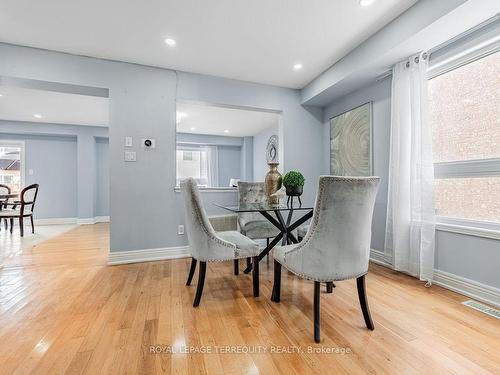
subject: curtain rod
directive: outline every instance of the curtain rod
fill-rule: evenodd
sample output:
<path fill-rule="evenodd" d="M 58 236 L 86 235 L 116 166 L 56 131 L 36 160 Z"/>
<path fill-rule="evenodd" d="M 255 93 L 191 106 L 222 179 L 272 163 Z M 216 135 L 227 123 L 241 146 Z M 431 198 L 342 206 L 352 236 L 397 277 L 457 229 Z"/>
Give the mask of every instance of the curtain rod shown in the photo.
<path fill-rule="evenodd" d="M 448 46 L 456 41 L 461 39 L 473 33 L 478 30 L 483 28 L 492 23 L 500 19 L 500 14 L 498 13 L 492 17 L 469 29 L 446 41 L 430 49 L 428 52 L 424 54 L 430 58 L 432 54 Z M 376 83 L 392 75 L 392 68 L 382 73 L 376 78 Z M 417 63 L 418 56 L 415 62 Z"/>

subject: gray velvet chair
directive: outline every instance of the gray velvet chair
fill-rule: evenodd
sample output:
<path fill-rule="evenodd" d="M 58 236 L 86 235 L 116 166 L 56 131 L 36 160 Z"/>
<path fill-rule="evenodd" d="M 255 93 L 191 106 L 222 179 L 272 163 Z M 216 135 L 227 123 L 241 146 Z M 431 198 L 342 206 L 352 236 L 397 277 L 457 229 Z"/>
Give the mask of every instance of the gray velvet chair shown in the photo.
<path fill-rule="evenodd" d="M 274 248 L 274 283 L 272 301 L 279 302 L 280 296 L 281 266 L 301 277 L 314 281 L 314 338 L 316 342 L 320 342 L 320 282 L 328 283 L 350 279 L 356 279 L 359 300 L 366 325 L 370 330 L 374 329 L 367 302 L 365 286 L 365 276 L 368 271 L 371 235 L 371 226 L 375 200 L 378 188 L 379 177 L 353 177 L 321 176 L 313 215 L 310 226 L 302 242 L 297 244 Z"/>
<path fill-rule="evenodd" d="M 300 226 L 297 230 L 297 236 L 299 241 L 301 241 L 306 235 L 309 229 L 310 225 L 308 224 L 306 225 Z"/>
<path fill-rule="evenodd" d="M 250 213 L 238 213 L 238 223 L 241 233 L 251 239 L 266 239 L 269 245 L 269 238 L 274 238 L 279 234 L 279 230 L 271 223 L 267 220 L 258 212 L 254 212 Z M 266 201 L 265 184 L 262 182 L 248 182 L 238 181 L 239 201 L 241 203 L 258 203 Z M 236 267 L 237 267 L 235 262 L 235 274 L 237 274 Z"/>
<path fill-rule="evenodd" d="M 189 241 L 192 259 L 191 265 L 186 285 L 190 285 L 196 268 L 197 260 L 200 264 L 197 290 L 193 306 L 196 307 L 199 305 L 203 290 L 206 272 L 206 263 L 208 262 L 233 260 L 243 258 L 253 258 L 253 293 L 254 297 L 259 297 L 259 262 L 258 260 L 259 248 L 258 244 L 243 235 L 237 231 L 228 231 L 216 232 L 213 227 L 203 207 L 197 185 L 194 179 L 190 178 L 185 180 L 181 181 L 180 186 L 185 206 L 186 222 L 186 229 Z"/>

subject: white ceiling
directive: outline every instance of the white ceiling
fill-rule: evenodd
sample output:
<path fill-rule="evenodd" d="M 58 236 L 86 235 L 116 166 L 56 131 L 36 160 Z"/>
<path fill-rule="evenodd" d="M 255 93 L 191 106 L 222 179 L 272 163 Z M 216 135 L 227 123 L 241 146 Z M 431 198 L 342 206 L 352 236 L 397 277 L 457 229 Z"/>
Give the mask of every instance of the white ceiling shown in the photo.
<path fill-rule="evenodd" d="M 361 7 L 358 0 L 257 0 L 247 1 L 223 0 L 211 1 L 189 0 L 152 0 L 144 1 L 98 0 L 73 1 L 63 0 L 0 0 L 0 41 L 10 43 L 187 71 L 287 87 L 301 88 L 322 72 L 407 9 L 418 0 L 377 0 L 369 7 Z M 165 37 L 175 38 L 177 45 L 172 48 L 167 47 L 164 42 Z M 303 69 L 296 72 L 291 67 L 298 62 L 303 63 Z"/>
<path fill-rule="evenodd" d="M 0 86 L 0 120 L 30 121 L 31 122 L 52 123 L 97 126 L 108 126 L 109 112 L 109 98 L 40 90 L 6 86 Z M 34 117 L 35 114 L 41 116 L 41 118 Z"/>
<path fill-rule="evenodd" d="M 278 127 L 280 114 L 274 113 L 237 109 L 207 105 L 202 105 L 186 103 L 177 103 L 177 132 L 186 133 L 241 137 L 246 136 L 253 136 L 270 127 Z"/>

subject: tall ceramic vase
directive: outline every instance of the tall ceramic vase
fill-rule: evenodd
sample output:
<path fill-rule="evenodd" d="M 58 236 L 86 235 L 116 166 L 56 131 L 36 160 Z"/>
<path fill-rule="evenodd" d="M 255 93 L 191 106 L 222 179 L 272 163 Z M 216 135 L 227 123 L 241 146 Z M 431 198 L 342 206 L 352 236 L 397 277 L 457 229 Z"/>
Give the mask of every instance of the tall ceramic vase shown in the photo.
<path fill-rule="evenodd" d="M 265 188 L 267 199 L 270 204 L 276 204 L 280 202 L 277 196 L 272 197 L 270 196 L 281 188 L 282 184 L 282 177 L 277 168 L 278 168 L 279 163 L 268 163 L 269 167 L 269 170 L 265 177 Z"/>

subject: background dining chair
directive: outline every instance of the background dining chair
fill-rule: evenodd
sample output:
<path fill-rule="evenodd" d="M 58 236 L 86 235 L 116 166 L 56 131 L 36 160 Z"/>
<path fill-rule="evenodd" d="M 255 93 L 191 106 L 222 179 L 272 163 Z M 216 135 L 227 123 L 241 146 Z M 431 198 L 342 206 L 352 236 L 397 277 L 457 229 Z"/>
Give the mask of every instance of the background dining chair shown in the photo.
<path fill-rule="evenodd" d="M 37 196 L 38 192 L 39 186 L 38 184 L 33 184 L 26 187 L 21 191 L 20 196 L 20 202 L 7 203 L 6 205 L 13 208 L 7 209 L 3 209 L 0 213 L 0 218 L 6 219 L 10 219 L 10 231 L 12 234 L 14 223 L 14 219 L 19 219 L 20 234 L 22 238 L 24 235 L 24 219 L 29 217 L 31 221 L 32 233 L 34 233 L 34 225 L 33 214 Z"/>
<path fill-rule="evenodd" d="M 281 266 L 301 277 L 314 281 L 314 338 L 316 342 L 320 342 L 320 283 L 353 279 L 357 280 L 358 295 L 363 315 L 367 328 L 374 329 L 367 302 L 365 284 L 365 276 L 368 270 L 371 236 L 371 226 L 375 200 L 378 188 L 379 177 L 353 177 L 321 176 L 313 215 L 309 230 L 301 243 L 275 248 L 274 255 L 274 285 L 271 301 L 280 302 Z"/>
<path fill-rule="evenodd" d="M 237 231 L 231 231 L 215 232 L 203 207 L 197 185 L 194 179 L 190 178 L 185 180 L 181 181 L 180 186 L 185 206 L 186 222 L 186 228 L 188 236 L 192 259 L 191 265 L 186 285 L 190 285 L 192 279 L 196 268 L 197 261 L 200 262 L 197 291 L 193 305 L 195 307 L 199 306 L 203 290 L 206 271 L 206 262 L 233 260 L 243 258 L 253 258 L 253 293 L 254 297 L 259 297 L 259 259 L 258 261 L 259 248 L 258 244 L 243 235 Z"/>
<path fill-rule="evenodd" d="M 0 195 L 5 194 L 11 194 L 11 189 L 9 186 L 2 184 L 0 184 Z M 4 204 L 7 203 L 9 200 L 9 198 L 5 198 L 1 199 L 0 197 L 0 210 L 1 210 L 8 207 Z M 6 230 L 8 228 L 7 219 L 4 219 L 4 224 Z M 0 218 L 0 229 L 2 224 L 1 221 L 2 221 Z"/>
<path fill-rule="evenodd" d="M 238 213 L 238 224 L 241 233 L 251 239 L 266 239 L 269 245 L 269 238 L 274 238 L 279 235 L 280 231 L 270 222 L 257 212 L 245 212 L 241 213 Z M 264 182 L 250 182 L 238 181 L 239 200 L 240 204 L 249 203 L 265 203 L 266 199 L 265 186 Z M 235 265 L 235 274 L 237 274 L 236 267 L 236 262 Z M 247 265 L 249 264 L 249 260 L 247 260 Z"/>
<path fill-rule="evenodd" d="M 310 225 L 308 224 L 304 225 L 303 225 L 298 228 L 297 229 L 297 237 L 299 241 L 303 241 L 302 240 L 306 235 L 310 227 Z"/>

